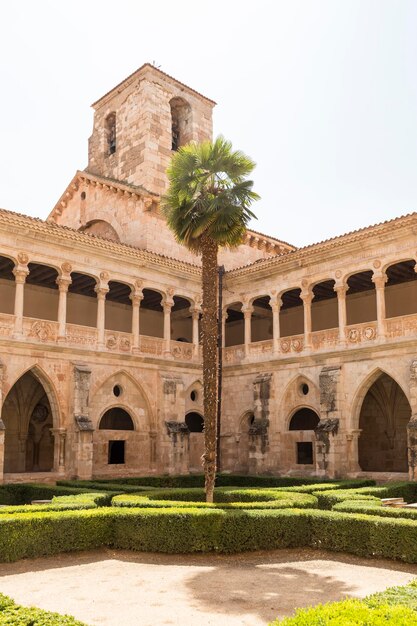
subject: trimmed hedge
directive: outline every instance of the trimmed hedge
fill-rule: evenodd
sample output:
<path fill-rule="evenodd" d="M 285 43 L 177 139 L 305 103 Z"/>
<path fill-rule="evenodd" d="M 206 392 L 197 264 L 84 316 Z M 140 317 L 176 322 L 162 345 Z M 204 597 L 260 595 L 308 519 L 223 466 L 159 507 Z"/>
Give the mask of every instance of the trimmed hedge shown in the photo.
<path fill-rule="evenodd" d="M 175 508 L 169 509 L 112 507 L 89 510 L 7 515 L 0 518 L 0 561 L 13 561 L 22 558 L 42 556 L 77 550 L 87 550 L 105 546 L 154 552 L 183 553 L 216 551 L 230 553 L 252 550 L 308 546 L 364 556 L 374 556 L 396 559 L 411 563 L 417 562 L 417 522 L 412 520 L 382 518 L 370 515 L 351 514 L 310 509 L 284 509 L 232 510 L 204 508 Z"/>
<path fill-rule="evenodd" d="M 393 606 L 394 605 L 398 605 L 407 606 L 417 612 L 417 578 L 404 586 L 398 586 L 389 588 L 382 592 L 378 592 L 371 595 L 364 600 L 367 605 L 372 607 L 382 604 Z"/>
<path fill-rule="evenodd" d="M 383 507 L 380 500 L 373 501 L 351 500 L 346 500 L 334 505 L 332 510 L 350 513 L 361 513 L 369 515 L 374 515 L 382 517 L 396 518 L 413 519 L 417 520 L 417 509 L 398 508 L 390 507 Z"/>
<path fill-rule="evenodd" d="M 272 622 L 270 626 L 364 626 L 417 626 L 417 614 L 411 608 L 400 606 L 395 606 L 379 605 L 375 607 L 369 607 L 363 601 L 355 599 L 348 599 L 340 602 L 326 604 L 304 609 L 297 610 L 295 616 L 286 618 Z"/>
<path fill-rule="evenodd" d="M 6 624 L 18 626 L 85 626 L 87 625 L 68 615 L 61 615 L 57 613 L 44 610 L 32 607 L 27 608 L 16 604 L 12 599 L 0 593 L 0 624 Z"/>
<path fill-rule="evenodd" d="M 345 500 L 371 500 L 377 498 L 403 497 L 406 502 L 411 502 L 417 500 L 417 482 L 398 482 L 388 483 L 382 486 L 373 486 L 350 489 L 331 490 L 330 492 L 320 489 L 312 493 L 318 498 L 319 508 L 330 509 L 336 504 Z"/>
<path fill-rule="evenodd" d="M 143 491 L 148 491 L 155 488 L 149 485 L 143 486 L 128 485 L 121 483 L 109 482 L 83 481 L 75 481 L 57 481 L 57 485 L 61 487 L 68 487 L 80 489 L 80 488 L 98 491 L 112 491 L 116 493 L 137 493 Z"/>
<path fill-rule="evenodd" d="M 317 498 L 309 494 L 291 493 L 277 490 L 228 488 L 224 487 L 215 489 L 214 495 L 215 503 L 211 504 L 206 503 L 204 490 L 196 488 L 188 489 L 175 489 L 155 490 L 135 495 L 123 495 L 115 496 L 112 501 L 112 506 L 123 507 L 168 508 L 188 508 L 257 509 L 311 508 L 317 508 Z"/>
<path fill-rule="evenodd" d="M 369 487 L 377 485 L 374 480 L 366 479 L 353 479 L 351 480 L 342 480 L 337 482 L 317 483 L 296 486 L 286 487 L 282 487 L 281 490 L 290 492 L 311 493 L 318 491 L 356 489 L 363 487 Z"/>
<path fill-rule="evenodd" d="M 415 625 L 417 614 L 417 580 L 406 585 L 389 588 L 383 592 L 375 593 L 361 600 L 347 600 L 298 610 L 295 616 L 272 622 L 270 626 L 325 626 L 334 624 L 336 626 L 356 626 L 360 624 L 370 626 L 387 625 Z M 392 612 L 392 608 L 397 609 Z"/>
<path fill-rule="evenodd" d="M 54 511 L 91 509 L 101 506 L 109 506 L 112 498 L 115 494 L 108 492 L 90 493 L 67 496 L 53 496 L 50 504 L 28 505 L 8 505 L 0 507 L 0 515 L 7 515 L 19 513 L 28 513 Z"/>
<path fill-rule="evenodd" d="M 53 496 L 75 495 L 85 493 L 89 493 L 93 490 L 80 487 L 59 486 L 46 484 L 26 483 L 20 483 L 18 484 L 8 484 L 0 485 L 0 504 L 11 505 L 29 504 L 32 500 L 45 499 L 52 499 Z"/>
<path fill-rule="evenodd" d="M 183 488 L 204 487 L 204 474 L 192 474 L 190 475 L 177 475 L 149 476 L 125 478 L 94 479 L 93 481 L 58 481 L 58 484 L 84 487 L 87 484 L 94 484 L 96 489 L 98 485 L 110 484 L 114 486 L 128 485 L 139 486 L 143 486 L 147 488 Z M 218 474 L 216 477 L 216 487 L 224 486 L 276 488 L 310 484 L 315 484 L 320 486 L 329 482 L 328 478 L 321 481 L 318 477 L 290 477 L 226 474 Z"/>

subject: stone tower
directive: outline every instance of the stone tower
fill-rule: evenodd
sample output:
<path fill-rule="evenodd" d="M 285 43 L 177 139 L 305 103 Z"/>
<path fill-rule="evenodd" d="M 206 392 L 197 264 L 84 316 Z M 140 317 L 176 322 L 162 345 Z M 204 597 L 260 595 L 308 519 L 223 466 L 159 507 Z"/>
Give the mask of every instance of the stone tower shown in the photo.
<path fill-rule="evenodd" d="M 214 102 L 169 76 L 150 64 L 145 64 L 92 105 L 95 111 L 93 132 L 89 140 L 89 156 L 87 172 L 96 175 L 143 187 L 149 192 L 160 194 L 165 191 L 167 183 L 165 172 L 173 150 L 190 141 L 200 141 L 212 138 L 212 110 Z"/>

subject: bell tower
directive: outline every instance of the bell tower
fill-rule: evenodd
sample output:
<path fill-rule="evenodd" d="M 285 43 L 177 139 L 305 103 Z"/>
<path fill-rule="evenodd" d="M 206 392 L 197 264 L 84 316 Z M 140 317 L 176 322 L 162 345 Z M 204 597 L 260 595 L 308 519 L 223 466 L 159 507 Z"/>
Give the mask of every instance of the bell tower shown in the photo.
<path fill-rule="evenodd" d="M 193 140 L 199 142 L 212 138 L 212 110 L 215 103 L 151 65 L 145 64 L 92 105 L 94 109 L 94 122 L 93 131 L 89 141 L 88 173 L 143 187 L 150 192 L 158 194 L 164 193 L 167 187 L 166 170 L 173 152 L 183 145 Z"/>

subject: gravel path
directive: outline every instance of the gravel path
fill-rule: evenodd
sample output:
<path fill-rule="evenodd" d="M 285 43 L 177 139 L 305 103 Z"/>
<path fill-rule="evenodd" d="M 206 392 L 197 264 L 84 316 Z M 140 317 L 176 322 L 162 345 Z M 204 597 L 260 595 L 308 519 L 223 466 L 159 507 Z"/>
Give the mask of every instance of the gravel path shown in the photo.
<path fill-rule="evenodd" d="M 86 553 L 65 554 L 49 558 L 21 561 L 15 564 L 0 564 L 0 591 L 10 596 L 23 605 L 31 605 L 72 615 L 92 626 L 154 626 L 158 625 L 205 626 L 209 625 L 232 626 L 261 626 L 278 616 L 290 615 L 296 607 L 341 599 L 346 596 L 361 597 L 393 585 L 404 584 L 417 577 L 417 566 L 402 564 L 379 560 L 366 560 L 339 554 L 333 554 L 305 549 L 250 553 L 230 556 L 216 555 L 164 555 L 103 550 Z"/>

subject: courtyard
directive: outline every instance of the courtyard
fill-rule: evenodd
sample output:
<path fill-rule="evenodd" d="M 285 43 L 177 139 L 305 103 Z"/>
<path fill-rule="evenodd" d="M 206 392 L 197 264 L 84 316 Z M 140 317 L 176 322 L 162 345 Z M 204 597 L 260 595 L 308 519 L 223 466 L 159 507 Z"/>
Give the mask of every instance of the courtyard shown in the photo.
<path fill-rule="evenodd" d="M 116 626 L 192 625 L 263 626 L 278 617 L 294 614 L 294 608 L 339 600 L 348 597 L 361 598 L 394 585 L 404 585 L 417 576 L 417 565 L 403 564 L 381 559 L 373 560 L 309 549 L 289 549 L 233 555 L 171 555 L 140 553 L 104 549 L 85 553 L 65 554 L 1 565 L 0 589 L 20 604 L 33 605 L 44 609 L 70 614 L 89 625 Z"/>

